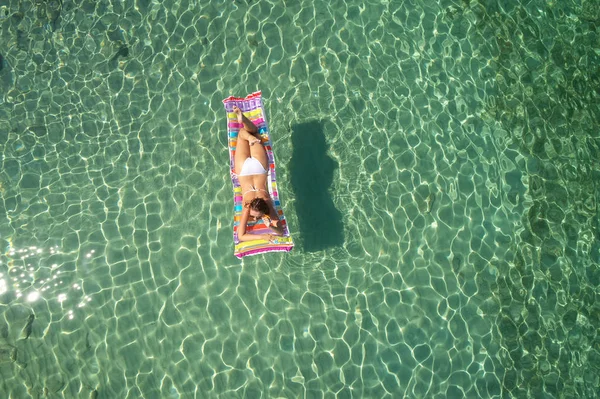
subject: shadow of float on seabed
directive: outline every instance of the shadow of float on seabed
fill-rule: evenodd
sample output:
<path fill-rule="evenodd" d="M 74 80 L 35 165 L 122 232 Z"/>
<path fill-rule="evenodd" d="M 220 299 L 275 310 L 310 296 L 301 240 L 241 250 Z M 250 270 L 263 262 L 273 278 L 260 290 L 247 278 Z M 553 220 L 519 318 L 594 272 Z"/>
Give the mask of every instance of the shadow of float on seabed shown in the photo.
<path fill-rule="evenodd" d="M 300 243 L 303 250 L 307 252 L 316 252 L 329 248 L 343 245 L 344 240 L 342 214 L 336 209 L 329 190 L 333 180 L 334 172 L 338 165 L 334 160 L 327 155 L 327 145 L 321 121 L 311 121 L 292 126 L 292 154 L 289 166 L 291 184 L 295 197 L 300 236 Z"/>

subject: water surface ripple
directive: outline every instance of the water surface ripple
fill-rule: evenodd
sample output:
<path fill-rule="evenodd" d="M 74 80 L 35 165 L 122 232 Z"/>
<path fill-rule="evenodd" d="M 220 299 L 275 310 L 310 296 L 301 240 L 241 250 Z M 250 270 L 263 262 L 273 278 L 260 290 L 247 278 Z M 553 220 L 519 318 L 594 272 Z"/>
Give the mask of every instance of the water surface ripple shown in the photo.
<path fill-rule="evenodd" d="M 0 0 L 0 392 L 2 397 L 196 398 L 317 398 L 598 397 L 600 382 L 600 233 L 598 207 L 600 196 L 600 6 L 596 0 L 534 1 L 317 0 L 281 1 L 168 0 L 34 1 Z M 223 98 L 262 90 L 271 129 L 283 203 L 297 246 L 294 252 L 235 259 L 231 239 L 232 204 Z M 322 192 L 311 205 L 311 189 Z"/>

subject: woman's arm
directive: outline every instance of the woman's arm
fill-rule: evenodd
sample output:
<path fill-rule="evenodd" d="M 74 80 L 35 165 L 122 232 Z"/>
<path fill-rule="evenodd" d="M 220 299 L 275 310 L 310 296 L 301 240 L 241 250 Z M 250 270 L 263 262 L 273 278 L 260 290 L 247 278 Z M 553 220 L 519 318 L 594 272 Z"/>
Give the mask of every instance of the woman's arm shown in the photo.
<path fill-rule="evenodd" d="M 247 223 L 249 216 L 249 207 L 246 205 L 244 205 L 241 216 L 240 223 L 237 230 L 238 238 L 239 241 L 247 241 L 259 239 L 258 235 L 246 234 L 246 229 Z"/>
<path fill-rule="evenodd" d="M 249 207 L 244 206 L 241 217 L 240 222 L 238 226 L 237 232 L 239 241 L 248 241 L 257 240 L 261 239 L 271 241 L 275 238 L 270 234 L 256 234 L 246 233 L 246 228 L 249 216 Z"/>
<path fill-rule="evenodd" d="M 272 230 L 278 235 L 283 235 L 283 228 L 280 223 L 278 216 L 273 204 L 272 200 L 270 198 L 267 202 L 269 206 L 269 216 L 262 219 L 268 227 Z"/>

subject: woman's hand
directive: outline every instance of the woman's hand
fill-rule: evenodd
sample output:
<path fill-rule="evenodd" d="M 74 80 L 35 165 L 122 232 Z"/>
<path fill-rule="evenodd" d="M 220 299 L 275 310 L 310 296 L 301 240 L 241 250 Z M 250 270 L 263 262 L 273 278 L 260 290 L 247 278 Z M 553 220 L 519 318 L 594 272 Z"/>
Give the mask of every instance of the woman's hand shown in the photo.
<path fill-rule="evenodd" d="M 262 218 L 263 223 L 268 227 L 273 227 L 277 229 L 279 220 L 277 220 L 273 221 L 270 217 L 265 215 Z"/>
<path fill-rule="evenodd" d="M 279 237 L 273 234 L 266 234 L 262 236 L 263 239 L 269 241 L 270 243 L 274 243 L 277 239 Z"/>
<path fill-rule="evenodd" d="M 265 215 L 266 216 L 263 216 L 262 220 L 266 227 L 267 227 L 274 231 L 276 235 L 283 235 L 283 230 L 279 225 L 279 220 L 277 220 L 273 221 L 270 217 Z"/>

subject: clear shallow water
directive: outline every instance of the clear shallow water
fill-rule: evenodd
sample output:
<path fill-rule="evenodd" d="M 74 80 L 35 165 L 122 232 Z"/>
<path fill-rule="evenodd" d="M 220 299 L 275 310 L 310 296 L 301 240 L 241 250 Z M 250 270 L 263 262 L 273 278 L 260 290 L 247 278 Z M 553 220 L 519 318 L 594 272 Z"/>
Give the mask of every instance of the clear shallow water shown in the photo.
<path fill-rule="evenodd" d="M 571 2 L 414 2 L 230 2 L 73 2 L 1 3 L 0 146 L 2 153 L 0 176 L 0 356 L 1 392 L 8 397 L 247 397 L 597 397 L 600 353 L 598 294 L 600 250 L 598 219 L 600 40 L 596 31 L 600 15 L 597 1 Z M 275 149 L 282 201 L 298 247 L 293 252 L 238 260 L 232 256 L 231 228 L 232 204 L 222 98 L 263 89 Z"/>

